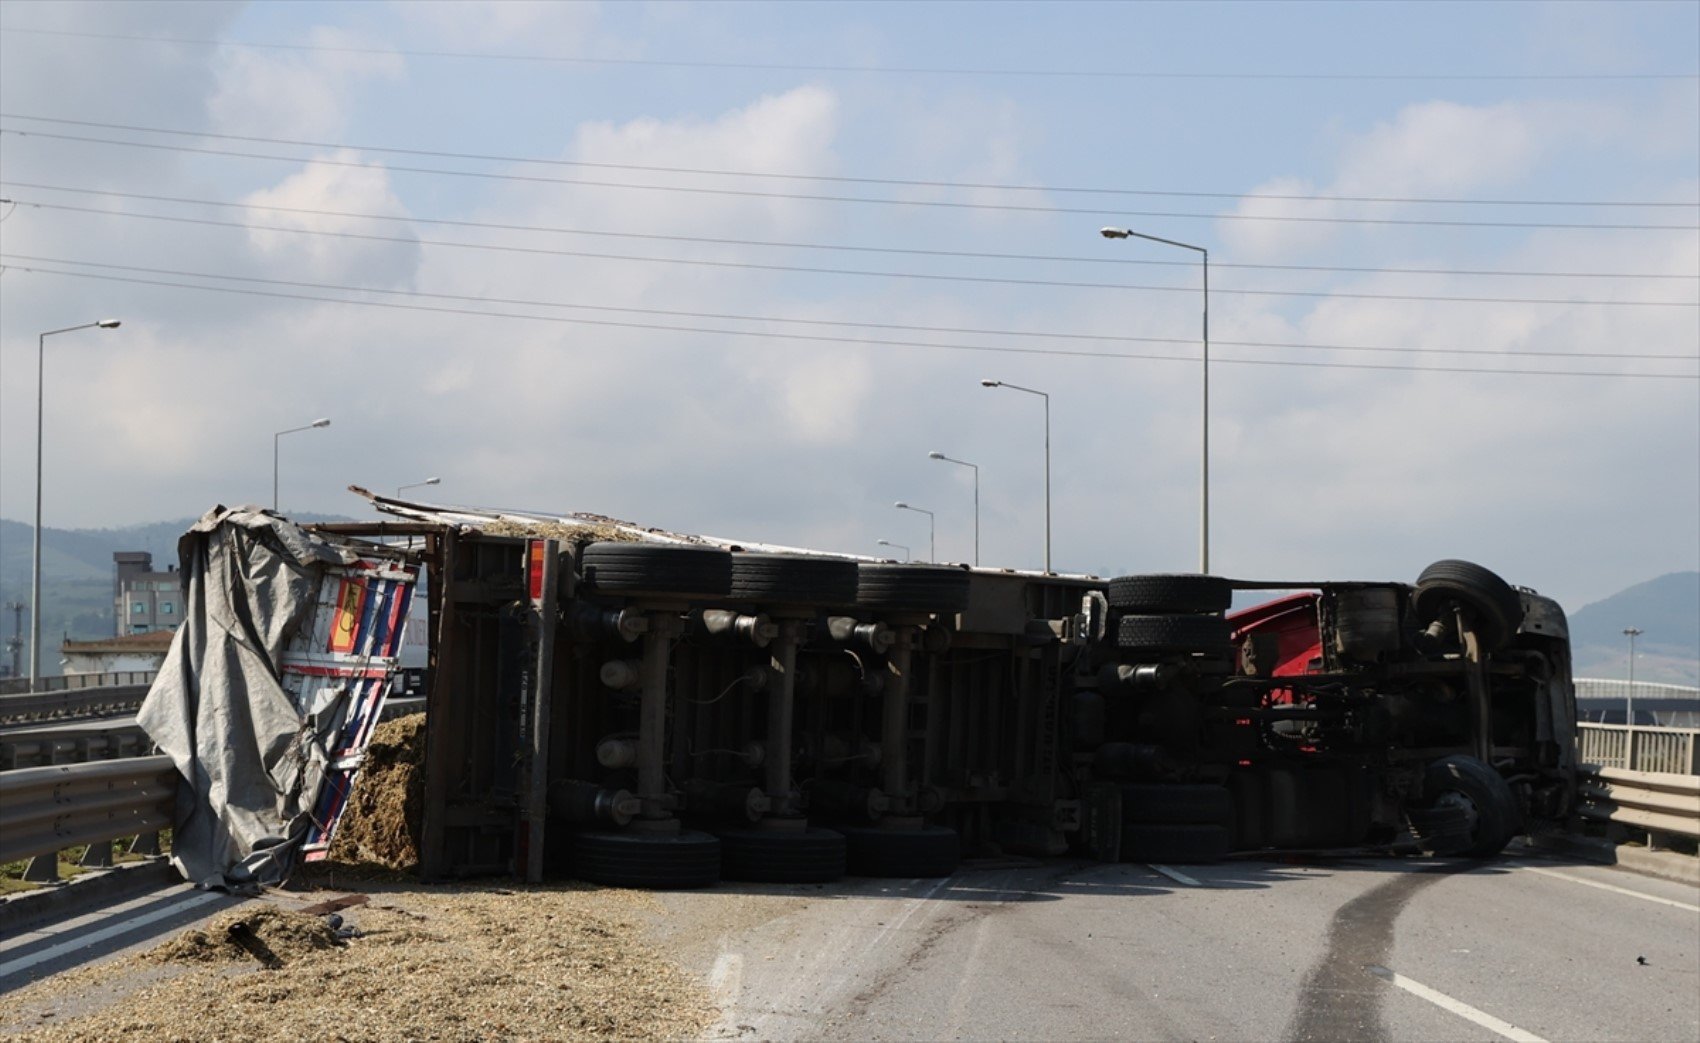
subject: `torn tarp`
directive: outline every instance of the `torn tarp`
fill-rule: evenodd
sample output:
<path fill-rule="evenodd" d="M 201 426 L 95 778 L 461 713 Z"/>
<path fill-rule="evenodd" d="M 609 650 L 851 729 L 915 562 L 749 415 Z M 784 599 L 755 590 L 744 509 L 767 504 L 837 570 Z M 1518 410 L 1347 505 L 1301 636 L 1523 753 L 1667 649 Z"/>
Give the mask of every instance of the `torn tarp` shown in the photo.
<path fill-rule="evenodd" d="M 172 841 L 172 860 L 188 881 L 204 887 L 243 889 L 282 881 L 309 838 L 325 839 L 371 731 L 389 685 L 415 572 L 394 562 L 366 560 L 351 547 L 325 540 L 258 508 L 216 509 L 208 512 L 178 543 L 186 610 L 168 655 L 138 714 L 138 722 L 181 773 Z"/>

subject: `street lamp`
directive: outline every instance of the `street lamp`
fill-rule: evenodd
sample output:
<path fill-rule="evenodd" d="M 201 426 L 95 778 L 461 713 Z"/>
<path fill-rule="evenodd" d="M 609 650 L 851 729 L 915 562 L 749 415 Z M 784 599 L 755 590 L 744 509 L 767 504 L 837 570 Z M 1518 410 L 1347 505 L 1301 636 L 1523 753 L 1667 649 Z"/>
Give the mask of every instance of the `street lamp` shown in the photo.
<path fill-rule="evenodd" d="M 903 551 L 905 555 L 904 561 L 907 562 L 911 559 L 910 549 L 908 546 L 897 544 L 884 539 L 880 539 L 876 541 L 878 545 L 898 549 Z"/>
<path fill-rule="evenodd" d="M 900 501 L 893 504 L 894 508 L 906 510 L 927 515 L 929 519 L 929 562 L 936 562 L 936 529 L 934 512 L 927 509 L 915 507 Z"/>
<path fill-rule="evenodd" d="M 1044 567 L 1047 574 L 1052 573 L 1051 540 L 1051 488 L 1049 401 L 1048 393 L 1034 389 L 990 379 L 981 379 L 982 386 L 990 388 L 1002 387 L 1037 395 L 1044 399 L 1045 447 L 1045 552 Z"/>
<path fill-rule="evenodd" d="M 1208 250 L 1202 247 L 1146 234 L 1123 228 L 1105 227 L 1099 231 L 1104 238 L 1118 239 L 1137 238 L 1195 251 L 1203 257 L 1203 327 L 1200 521 L 1200 573 L 1209 573 L 1209 395 Z"/>
<path fill-rule="evenodd" d="M 974 566 L 979 567 L 979 501 L 978 466 L 974 464 L 947 456 L 937 451 L 930 451 L 928 455 L 929 459 L 950 462 L 973 469 L 974 491 Z"/>
<path fill-rule="evenodd" d="M 32 586 L 30 640 L 30 691 L 37 690 L 40 677 L 39 663 L 41 604 L 41 564 L 43 444 L 43 405 L 45 340 L 47 336 L 91 328 L 114 329 L 122 325 L 119 319 L 104 319 L 93 322 L 42 332 L 38 338 L 38 373 L 36 467 L 36 487 L 32 561 Z"/>
<path fill-rule="evenodd" d="M 274 485 L 273 508 L 274 512 L 279 510 L 278 483 L 278 461 L 279 457 L 278 446 L 279 441 L 283 435 L 308 430 L 327 427 L 331 424 L 331 420 L 327 418 L 320 418 L 307 425 L 293 428 L 274 433 Z"/>
<path fill-rule="evenodd" d="M 1633 710 L 1635 658 L 1635 639 L 1644 632 L 1640 628 L 1630 627 L 1625 629 L 1621 632 L 1629 638 L 1628 685 L 1628 690 L 1626 698 L 1626 725 L 1632 726 L 1634 722 L 1633 715 Z M 1635 765 L 1631 762 L 1626 764 L 1626 768 L 1633 769 Z M 1631 741 L 1630 755 L 1633 753 Z"/>
<path fill-rule="evenodd" d="M 441 478 L 434 476 L 420 482 L 405 484 L 397 487 L 396 493 L 398 497 L 405 490 L 410 488 L 428 486 L 434 486 L 440 484 Z"/>

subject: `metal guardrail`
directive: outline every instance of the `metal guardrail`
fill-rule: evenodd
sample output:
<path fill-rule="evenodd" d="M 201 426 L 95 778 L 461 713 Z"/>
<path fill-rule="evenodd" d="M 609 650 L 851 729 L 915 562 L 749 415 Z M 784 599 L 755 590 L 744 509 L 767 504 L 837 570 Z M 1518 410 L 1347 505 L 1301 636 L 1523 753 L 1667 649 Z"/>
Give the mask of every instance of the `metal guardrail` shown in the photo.
<path fill-rule="evenodd" d="M 16 721 L 54 717 L 94 716 L 104 713 L 134 712 L 145 698 L 150 686 L 146 683 L 129 683 L 120 685 L 100 686 L 65 691 L 0 694 L 0 721 Z"/>
<path fill-rule="evenodd" d="M 1588 765 L 1580 783 L 1584 802 L 1578 810 L 1583 818 L 1659 833 L 1700 838 L 1700 776 L 1636 771 Z"/>
<path fill-rule="evenodd" d="M 1633 725 L 1599 724 L 1583 722 L 1577 726 L 1581 761 L 1607 768 L 1695 776 L 1700 776 L 1700 729 L 1686 729 Z"/>
<path fill-rule="evenodd" d="M 157 854 L 159 830 L 170 827 L 179 777 L 169 757 L 157 756 L 0 772 L 0 862 L 32 859 L 24 875 L 25 880 L 46 881 L 57 879 L 57 853 L 69 847 L 89 845 L 82 864 L 89 866 L 111 865 L 113 840 L 128 837 L 138 838 L 130 849 L 133 853 Z"/>
<path fill-rule="evenodd" d="M 34 693 L 44 693 L 126 685 L 149 685 L 155 677 L 156 671 L 130 671 L 124 672 L 93 674 L 71 674 L 40 678 Z M 0 681 L 0 695 L 25 694 L 32 692 L 28 678 L 9 678 Z"/>
<path fill-rule="evenodd" d="M 156 750 L 153 741 L 137 724 L 133 715 L 119 718 L 40 722 L 16 727 L 0 727 L 0 771 L 150 755 Z"/>

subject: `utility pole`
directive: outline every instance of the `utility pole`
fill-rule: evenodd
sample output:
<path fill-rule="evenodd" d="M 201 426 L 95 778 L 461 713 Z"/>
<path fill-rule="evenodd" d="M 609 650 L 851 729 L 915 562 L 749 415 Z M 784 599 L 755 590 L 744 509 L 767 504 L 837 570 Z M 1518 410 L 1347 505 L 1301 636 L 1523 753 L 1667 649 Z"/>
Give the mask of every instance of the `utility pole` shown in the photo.
<path fill-rule="evenodd" d="M 4 609 L 12 612 L 14 616 L 12 637 L 6 642 L 6 648 L 10 656 L 10 676 L 15 678 L 21 675 L 21 653 L 24 643 L 22 635 L 22 615 L 25 605 L 22 601 L 13 600 L 5 603 Z"/>

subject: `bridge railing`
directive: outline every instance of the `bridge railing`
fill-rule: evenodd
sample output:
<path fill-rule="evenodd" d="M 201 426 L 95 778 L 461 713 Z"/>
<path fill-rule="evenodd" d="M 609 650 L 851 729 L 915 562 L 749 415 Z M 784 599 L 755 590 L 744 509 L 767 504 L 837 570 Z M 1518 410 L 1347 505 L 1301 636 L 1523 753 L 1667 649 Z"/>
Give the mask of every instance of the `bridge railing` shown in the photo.
<path fill-rule="evenodd" d="M 1609 768 L 1700 776 L 1700 730 L 1633 725 L 1584 723 L 1578 724 L 1579 752 L 1582 762 Z"/>
<path fill-rule="evenodd" d="M 90 674 L 71 674 L 39 678 L 36 685 L 32 690 L 28 678 L 9 678 L 0 680 L 0 696 L 34 692 L 38 693 L 72 691 L 81 689 L 140 684 L 146 687 L 155 677 L 156 671 L 128 671 L 121 672 Z"/>
<path fill-rule="evenodd" d="M 1583 818 L 1656 834 L 1668 834 L 1700 839 L 1700 776 L 1627 770 L 1590 764 L 1585 766 L 1579 783 L 1583 801 L 1577 811 Z"/>
<path fill-rule="evenodd" d="M 36 883 L 58 880 L 58 852 L 87 844 L 82 864 L 89 867 L 112 865 L 112 841 L 134 837 L 129 853 L 150 855 L 159 854 L 159 830 L 170 827 L 179 777 L 169 757 L 158 755 L 148 757 L 0 771 L 0 862 L 30 859 L 23 878 Z"/>

